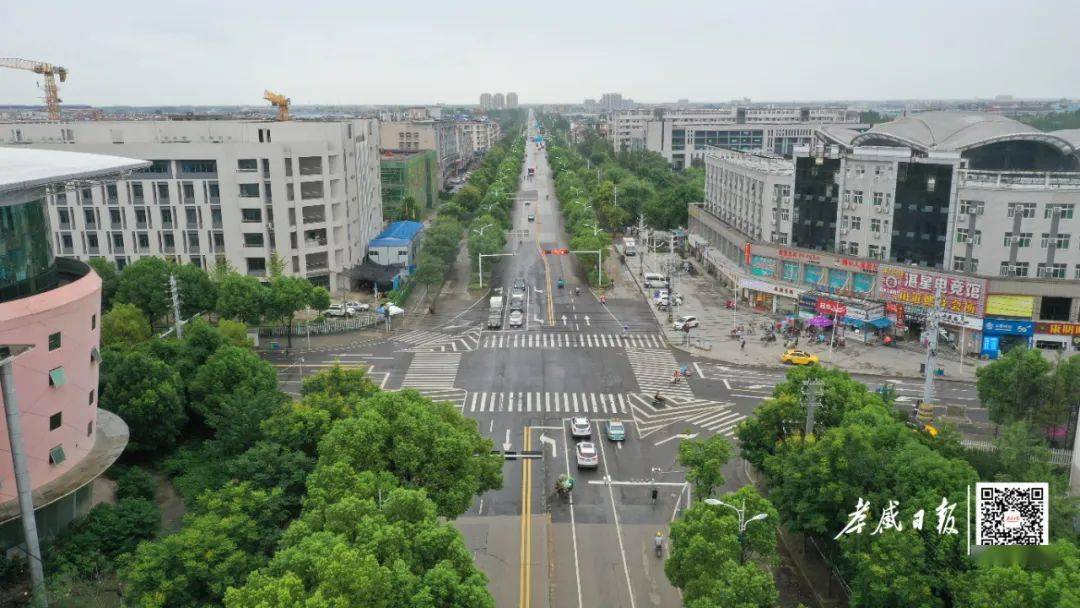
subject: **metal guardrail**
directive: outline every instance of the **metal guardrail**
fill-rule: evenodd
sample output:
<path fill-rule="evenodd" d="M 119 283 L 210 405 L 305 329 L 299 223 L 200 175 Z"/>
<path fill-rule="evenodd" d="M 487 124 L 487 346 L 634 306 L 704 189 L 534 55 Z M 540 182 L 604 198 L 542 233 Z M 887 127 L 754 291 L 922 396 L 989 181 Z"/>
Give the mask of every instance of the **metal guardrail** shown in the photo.
<path fill-rule="evenodd" d="M 359 314 L 350 318 L 339 318 L 327 319 L 321 323 L 308 323 L 300 322 L 292 324 L 292 336 L 321 335 L 327 335 L 347 332 L 374 326 L 382 320 L 378 314 L 368 312 Z M 259 326 L 259 337 L 283 337 L 289 334 L 287 325 L 278 325 L 276 326 Z"/>

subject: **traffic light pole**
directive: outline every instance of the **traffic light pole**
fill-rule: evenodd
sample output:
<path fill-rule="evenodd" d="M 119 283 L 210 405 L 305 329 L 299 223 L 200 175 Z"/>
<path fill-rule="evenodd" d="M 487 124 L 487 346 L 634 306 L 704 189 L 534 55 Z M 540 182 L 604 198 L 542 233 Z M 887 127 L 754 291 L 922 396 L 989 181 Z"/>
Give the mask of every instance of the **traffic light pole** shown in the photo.
<path fill-rule="evenodd" d="M 602 250 L 571 250 L 570 253 L 579 254 L 596 254 L 598 257 L 597 263 L 598 275 L 597 279 L 598 281 L 598 287 L 602 287 Z"/>

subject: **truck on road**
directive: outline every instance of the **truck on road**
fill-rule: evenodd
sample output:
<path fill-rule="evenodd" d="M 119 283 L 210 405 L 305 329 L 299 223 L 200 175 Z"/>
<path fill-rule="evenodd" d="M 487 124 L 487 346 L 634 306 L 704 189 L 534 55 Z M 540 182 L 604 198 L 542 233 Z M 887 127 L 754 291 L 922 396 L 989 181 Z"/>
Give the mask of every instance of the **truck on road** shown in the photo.
<path fill-rule="evenodd" d="M 490 329 L 498 329 L 502 327 L 502 322 L 504 303 L 502 288 L 496 288 L 489 300 L 489 312 L 487 326 Z"/>

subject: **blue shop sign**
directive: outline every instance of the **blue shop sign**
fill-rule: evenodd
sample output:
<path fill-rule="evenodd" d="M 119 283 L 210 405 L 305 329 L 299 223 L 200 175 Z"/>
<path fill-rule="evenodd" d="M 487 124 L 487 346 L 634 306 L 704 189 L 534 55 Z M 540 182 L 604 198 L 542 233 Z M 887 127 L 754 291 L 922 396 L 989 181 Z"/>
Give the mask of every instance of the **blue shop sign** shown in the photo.
<path fill-rule="evenodd" d="M 1034 325 L 1033 321 L 1029 321 L 1010 319 L 1001 319 L 985 318 L 983 324 L 983 333 L 993 335 L 1006 335 L 1025 336 L 1029 337 L 1033 335 Z"/>

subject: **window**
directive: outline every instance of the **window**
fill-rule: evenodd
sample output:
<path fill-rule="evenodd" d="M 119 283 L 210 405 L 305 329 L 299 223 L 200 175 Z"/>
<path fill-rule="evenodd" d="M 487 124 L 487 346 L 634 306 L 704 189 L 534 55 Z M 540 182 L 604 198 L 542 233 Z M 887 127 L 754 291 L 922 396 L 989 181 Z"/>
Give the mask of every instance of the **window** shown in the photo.
<path fill-rule="evenodd" d="M 1053 217 L 1056 214 L 1065 219 L 1072 219 L 1074 215 L 1074 209 L 1075 205 L 1070 203 L 1071 204 L 1047 204 L 1044 213 L 1044 218 L 1048 219 Z"/>
<path fill-rule="evenodd" d="M 110 208 L 109 213 L 110 217 L 110 221 L 113 228 L 117 228 L 122 227 L 122 217 L 121 210 L 117 208 Z"/>
<path fill-rule="evenodd" d="M 241 209 L 242 218 L 242 222 L 249 223 L 256 223 L 261 222 L 262 218 L 261 213 L 261 209 L 256 208 L 252 209 Z"/>
<path fill-rule="evenodd" d="M 1007 261 L 1002 261 L 1000 268 L 1000 276 L 1028 277 L 1029 263 L 1025 262 L 1021 262 L 1011 263 Z"/>
<path fill-rule="evenodd" d="M 789 209 L 787 208 L 781 208 L 780 211 L 779 215 L 781 220 L 784 221 L 788 221 L 790 217 Z"/>
<path fill-rule="evenodd" d="M 1067 265 L 1063 263 L 1045 264 L 1047 263 L 1039 263 L 1037 267 L 1037 277 L 1042 278 L 1055 278 L 1064 279 L 1066 275 Z"/>
<path fill-rule="evenodd" d="M 1018 233 L 1006 232 L 1004 235 L 1004 246 L 1008 247 L 1015 243 L 1018 247 L 1023 248 L 1029 247 L 1033 233 Z"/>
<path fill-rule="evenodd" d="M 65 208 L 59 208 L 57 214 L 58 220 L 62 226 L 69 229 L 71 220 L 69 211 Z"/>
<path fill-rule="evenodd" d="M 49 461 L 51 465 L 58 465 L 64 462 L 66 458 L 62 445 L 58 445 L 50 449 L 49 454 Z"/>
<path fill-rule="evenodd" d="M 881 233 L 881 219 L 870 219 L 870 229 L 871 233 Z"/>
<path fill-rule="evenodd" d="M 954 271 L 966 271 L 967 265 L 967 259 L 964 257 L 956 256 L 954 257 L 953 268 Z"/>
<path fill-rule="evenodd" d="M 100 352 L 99 347 L 95 346 L 91 348 L 90 355 L 91 362 L 94 363 L 100 362 Z"/>
<path fill-rule="evenodd" d="M 169 190 L 169 186 L 167 182 L 161 182 L 156 185 L 156 190 L 158 198 L 158 202 L 161 204 L 167 204 L 170 199 Z"/>
<path fill-rule="evenodd" d="M 976 230 L 972 231 L 966 228 L 958 228 L 956 234 L 956 243 L 967 243 L 969 242 L 976 245 L 981 244 L 981 230 Z"/>
<path fill-rule="evenodd" d="M 92 330 L 96 329 L 97 314 L 92 314 L 91 319 L 91 328 Z"/>
<path fill-rule="evenodd" d="M 294 184 L 288 183 L 286 186 L 287 201 L 293 201 L 295 197 L 295 193 Z"/>
<path fill-rule="evenodd" d="M 195 197 L 194 184 L 191 182 L 183 182 L 181 186 L 182 188 L 182 192 L 183 200 L 185 204 L 195 204 Z"/>
<path fill-rule="evenodd" d="M 932 176 L 927 179 L 927 192 L 934 192 L 936 188 L 936 178 Z"/>
<path fill-rule="evenodd" d="M 848 253 L 852 255 L 859 255 L 859 242 L 850 242 L 848 246 Z"/>
<path fill-rule="evenodd" d="M 239 184 L 239 196 L 245 198 L 256 198 L 260 197 L 259 184 Z"/>
<path fill-rule="evenodd" d="M 258 170 L 258 164 L 257 159 L 238 159 L 237 170 L 241 172 L 254 172 Z"/>
<path fill-rule="evenodd" d="M 857 215 L 853 215 L 850 219 L 851 219 L 851 230 L 861 230 L 861 217 Z"/>
<path fill-rule="evenodd" d="M 93 421 L 89 421 L 87 425 L 87 437 L 88 437 L 92 436 L 93 432 Z"/>
<path fill-rule="evenodd" d="M 262 247 L 264 244 L 264 235 L 261 233 L 244 233 L 244 245 L 247 247 Z"/>
<path fill-rule="evenodd" d="M 863 202 L 863 190 L 853 190 L 852 193 L 852 202 L 857 205 L 861 205 Z"/>
<path fill-rule="evenodd" d="M 875 259 L 883 259 L 883 248 L 881 248 L 877 245 L 871 244 L 868 247 L 868 257 Z"/>
<path fill-rule="evenodd" d="M 63 367 L 58 367 L 49 371 L 49 385 L 55 387 L 62 387 L 66 382 L 66 375 Z"/>
<path fill-rule="evenodd" d="M 48 350 L 51 351 L 59 349 L 61 346 L 61 332 L 57 332 L 49 335 L 48 342 Z"/>
<path fill-rule="evenodd" d="M 1034 218 L 1036 210 L 1036 203 L 1015 203 L 1008 203 L 1007 210 L 1007 217 L 1011 218 L 1017 215 L 1023 218 Z"/>
<path fill-rule="evenodd" d="M 216 160 L 179 160 L 181 173 L 217 173 Z"/>
<path fill-rule="evenodd" d="M 144 197 L 142 184 L 136 183 L 131 184 L 132 203 L 142 203 Z"/>
<path fill-rule="evenodd" d="M 89 391 L 88 400 L 88 405 L 93 405 L 95 400 L 95 391 L 96 390 L 92 389 Z"/>
<path fill-rule="evenodd" d="M 49 430 L 53 431 L 60 428 L 62 425 L 62 412 L 58 412 L 51 415 L 49 419 Z"/>
<path fill-rule="evenodd" d="M 873 204 L 877 206 L 882 205 L 884 201 L 884 193 L 880 192 L 873 192 Z"/>

